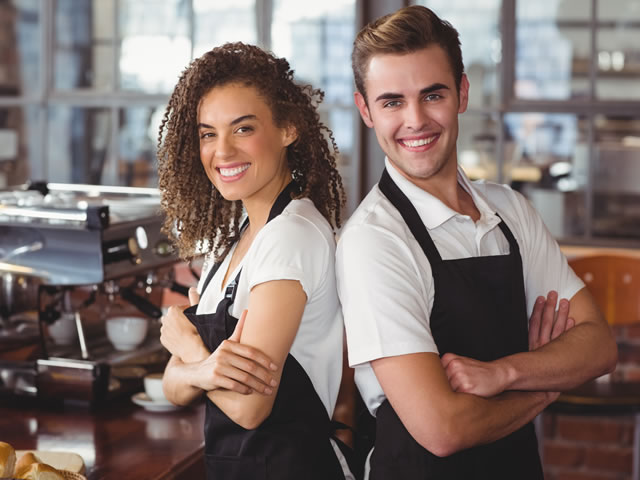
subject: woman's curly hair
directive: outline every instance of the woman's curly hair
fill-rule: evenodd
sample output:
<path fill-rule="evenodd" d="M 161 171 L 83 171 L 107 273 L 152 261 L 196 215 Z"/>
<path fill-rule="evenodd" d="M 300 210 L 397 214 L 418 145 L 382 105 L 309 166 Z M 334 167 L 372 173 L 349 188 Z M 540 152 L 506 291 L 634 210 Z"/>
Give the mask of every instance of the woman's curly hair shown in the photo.
<path fill-rule="evenodd" d="M 332 133 L 320 120 L 316 108 L 323 98 L 323 92 L 308 85 L 295 84 L 289 62 L 257 47 L 237 42 L 225 44 L 215 48 L 193 61 L 182 74 L 171 96 L 160 127 L 158 141 L 158 169 L 161 204 L 166 214 L 164 230 L 178 247 L 181 257 L 189 259 L 200 253 L 213 252 L 217 260 L 234 243 L 239 233 L 240 221 L 243 211 L 241 201 L 226 201 L 209 180 L 200 160 L 198 128 L 198 107 L 203 96 L 215 87 L 236 83 L 255 88 L 270 108 L 276 127 L 295 126 L 298 139 L 287 147 L 287 160 L 289 168 L 300 189 L 293 197 L 298 198 L 308 197 L 334 228 L 339 227 L 344 200 L 344 191 L 336 163 L 337 147 Z"/>

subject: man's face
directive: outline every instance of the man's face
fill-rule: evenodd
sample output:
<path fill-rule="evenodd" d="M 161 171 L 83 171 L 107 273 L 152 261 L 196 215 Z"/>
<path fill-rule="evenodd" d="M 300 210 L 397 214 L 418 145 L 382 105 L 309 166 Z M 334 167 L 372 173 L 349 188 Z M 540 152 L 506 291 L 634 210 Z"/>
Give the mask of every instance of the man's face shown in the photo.
<path fill-rule="evenodd" d="M 469 85 L 467 78 L 463 76 L 458 95 L 453 74 L 446 54 L 440 46 L 434 45 L 415 52 L 404 54 L 383 54 L 372 57 L 366 73 L 365 84 L 367 103 L 358 91 L 355 95 L 356 104 L 366 125 L 374 129 L 380 146 L 394 166 L 409 180 L 423 188 L 447 173 L 455 172 L 457 163 L 456 144 L 458 132 L 458 114 L 466 111 Z"/>

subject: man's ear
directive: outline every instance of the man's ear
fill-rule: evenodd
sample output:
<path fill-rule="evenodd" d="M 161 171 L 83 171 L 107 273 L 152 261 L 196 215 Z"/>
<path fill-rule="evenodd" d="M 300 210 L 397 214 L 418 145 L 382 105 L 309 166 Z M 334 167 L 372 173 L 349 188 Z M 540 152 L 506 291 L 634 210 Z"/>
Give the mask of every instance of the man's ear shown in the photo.
<path fill-rule="evenodd" d="M 354 100 L 363 121 L 368 128 L 373 128 L 373 122 L 367 105 L 364 96 L 360 92 L 356 91 L 354 94 Z"/>
<path fill-rule="evenodd" d="M 461 79 L 459 97 L 459 108 L 458 113 L 464 113 L 466 110 L 468 105 L 469 91 L 470 86 L 467 75 L 463 74 Z"/>

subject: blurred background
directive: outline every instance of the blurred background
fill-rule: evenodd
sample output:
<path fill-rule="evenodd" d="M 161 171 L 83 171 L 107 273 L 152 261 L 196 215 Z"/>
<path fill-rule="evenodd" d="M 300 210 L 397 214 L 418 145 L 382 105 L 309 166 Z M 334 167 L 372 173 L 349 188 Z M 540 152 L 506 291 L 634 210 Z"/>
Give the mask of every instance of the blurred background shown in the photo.
<path fill-rule="evenodd" d="M 562 243 L 578 245 L 635 246 L 640 238 L 640 0 L 425 0 L 418 2 L 394 0 L 324 0 L 318 3 L 295 0 L 0 0 L 0 188 L 33 180 L 111 185 L 157 186 L 155 151 L 158 126 L 170 93 L 181 71 L 198 55 L 228 40 L 258 44 L 289 60 L 298 78 L 327 92 L 320 114 L 333 131 L 340 150 L 339 164 L 348 194 L 349 214 L 382 173 L 383 157 L 371 132 L 360 124 L 352 99 L 354 89 L 349 57 L 355 32 L 368 21 L 410 3 L 422 3 L 453 24 L 460 31 L 464 63 L 471 85 L 469 111 L 460 117 L 459 160 L 470 176 L 511 184 L 526 195 L 541 212 L 550 230 Z"/>

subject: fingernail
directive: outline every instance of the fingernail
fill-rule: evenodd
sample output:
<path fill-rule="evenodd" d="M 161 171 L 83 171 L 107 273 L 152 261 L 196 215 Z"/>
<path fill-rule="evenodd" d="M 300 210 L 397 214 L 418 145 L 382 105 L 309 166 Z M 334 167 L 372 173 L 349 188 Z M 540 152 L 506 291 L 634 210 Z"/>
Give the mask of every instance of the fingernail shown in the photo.
<path fill-rule="evenodd" d="M 264 393 L 268 395 L 272 394 L 272 389 L 267 387 L 266 389 L 265 387 Z"/>
<path fill-rule="evenodd" d="M 270 364 L 270 369 L 275 371 L 276 369 L 277 371 L 277 365 L 276 365 L 273 363 Z"/>
<path fill-rule="evenodd" d="M 536 303 L 539 304 L 543 303 L 545 300 L 545 298 L 543 297 L 539 297 L 536 299 Z"/>
<path fill-rule="evenodd" d="M 277 386 L 277 381 L 274 379 L 273 378 L 270 382 L 270 385 L 274 387 Z"/>

